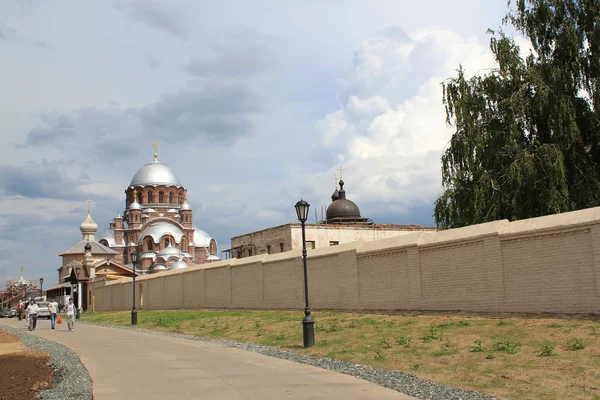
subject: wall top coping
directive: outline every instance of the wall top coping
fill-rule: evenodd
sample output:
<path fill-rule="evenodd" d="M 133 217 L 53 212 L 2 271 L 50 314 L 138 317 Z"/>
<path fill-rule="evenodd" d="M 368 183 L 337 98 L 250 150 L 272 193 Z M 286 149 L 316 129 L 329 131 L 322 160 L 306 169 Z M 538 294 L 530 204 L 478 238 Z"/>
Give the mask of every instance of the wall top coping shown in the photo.
<path fill-rule="evenodd" d="M 565 229 L 600 223 L 600 207 L 595 207 L 586 209 L 544 216 L 533 218 L 514 221 L 502 227 L 499 233 L 501 236 L 518 235 L 524 235 L 536 232 Z"/>
<path fill-rule="evenodd" d="M 502 227 L 510 223 L 507 219 L 496 221 L 480 224 L 440 231 L 431 235 L 423 235 L 419 242 L 419 246 L 432 246 L 464 241 L 469 240 L 474 240 L 488 236 L 497 235 Z"/>
<path fill-rule="evenodd" d="M 418 232 L 409 234 L 371 241 L 367 242 L 363 242 L 361 246 L 357 250 L 358 255 L 391 250 L 395 248 L 404 248 L 418 245 L 422 237 L 426 234 L 422 232 Z"/>
<path fill-rule="evenodd" d="M 349 251 L 356 251 L 365 241 L 360 240 L 352 242 L 346 243 L 333 246 L 316 248 L 307 251 L 307 258 L 311 259 L 315 258 L 324 257 Z"/>

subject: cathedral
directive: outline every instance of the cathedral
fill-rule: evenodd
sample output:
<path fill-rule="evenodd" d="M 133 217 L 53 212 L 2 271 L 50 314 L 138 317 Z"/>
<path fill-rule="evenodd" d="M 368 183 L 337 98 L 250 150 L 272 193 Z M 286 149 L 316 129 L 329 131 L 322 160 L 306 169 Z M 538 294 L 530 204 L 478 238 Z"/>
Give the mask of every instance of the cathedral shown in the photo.
<path fill-rule="evenodd" d="M 187 202 L 187 191 L 181 184 L 178 177 L 168 166 L 158 160 L 157 145 L 154 141 L 154 159 L 136 172 L 125 192 L 125 210 L 122 216 L 119 212 L 110 224 L 109 229 L 98 237 L 98 243 L 113 250 L 117 253 L 115 261 L 130 266 L 132 253 L 136 252 L 138 256 L 138 267 L 143 273 L 184 268 L 190 265 L 218 261 L 216 242 L 208 233 L 194 226 L 192 209 Z"/>
<path fill-rule="evenodd" d="M 62 264 L 58 271 L 59 284 L 48 289 L 54 295 L 62 295 L 64 290 L 69 290 L 69 280 L 74 270 L 78 280 L 84 282 L 97 277 L 103 277 L 110 280 L 130 277 L 133 272 L 131 254 L 135 252 L 138 256 L 136 267 L 136 275 L 185 268 L 190 265 L 219 261 L 216 241 L 207 233 L 194 225 L 192 210 L 186 199 L 187 193 L 174 172 L 165 164 L 159 162 L 155 141 L 154 146 L 154 159 L 136 172 L 125 192 L 125 209 L 123 215 L 119 212 L 110 224 L 107 231 L 97 236 L 98 225 L 92 220 L 90 206 L 91 200 L 88 199 L 88 215 L 79 227 L 83 238 L 70 248 L 61 253 Z"/>

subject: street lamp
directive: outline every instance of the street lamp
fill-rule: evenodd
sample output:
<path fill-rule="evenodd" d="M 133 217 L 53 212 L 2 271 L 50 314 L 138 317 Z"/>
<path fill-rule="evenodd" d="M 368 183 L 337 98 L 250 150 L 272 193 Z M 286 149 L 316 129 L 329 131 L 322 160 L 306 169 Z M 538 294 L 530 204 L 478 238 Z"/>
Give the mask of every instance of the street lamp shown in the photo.
<path fill-rule="evenodd" d="M 80 305 L 81 299 L 81 289 L 79 279 L 79 277 L 81 269 L 78 265 L 75 269 L 77 284 L 76 282 L 77 294 L 77 300 L 76 315 L 76 319 L 80 319 L 80 309 L 81 303 Z M 75 298 L 74 301 L 75 303 Z"/>
<path fill-rule="evenodd" d="M 133 299 L 131 315 L 131 325 L 137 325 L 137 312 L 135 304 L 136 297 L 135 296 L 135 286 L 136 270 L 137 254 L 134 249 L 134 251 L 131 255 L 131 259 L 133 266 L 133 282 L 132 286 L 133 290 L 132 289 L 133 295 Z"/>
<path fill-rule="evenodd" d="M 314 322 L 310 315 L 311 311 L 310 310 L 308 296 L 307 260 L 306 240 L 305 233 L 305 223 L 308 218 L 308 214 L 310 205 L 302 199 L 296 203 L 295 207 L 299 221 L 301 222 L 302 230 L 302 243 L 303 247 L 302 254 L 303 258 L 304 278 L 305 304 L 305 316 L 302 322 L 303 326 L 303 340 L 305 348 L 314 346 Z"/>
<path fill-rule="evenodd" d="M 41 295 L 42 301 L 43 299 L 43 286 L 44 278 L 40 277 L 42 278 L 39 278 L 40 285 Z"/>

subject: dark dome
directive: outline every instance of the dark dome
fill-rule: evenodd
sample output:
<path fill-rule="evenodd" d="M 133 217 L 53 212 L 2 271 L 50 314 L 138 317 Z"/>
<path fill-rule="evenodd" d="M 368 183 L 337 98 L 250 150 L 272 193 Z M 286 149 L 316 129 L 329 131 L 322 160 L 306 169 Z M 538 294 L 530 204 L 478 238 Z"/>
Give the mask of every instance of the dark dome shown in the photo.
<path fill-rule="evenodd" d="M 360 211 L 358 207 L 353 201 L 345 199 L 339 199 L 330 204 L 326 211 L 327 221 L 335 218 L 361 218 Z"/>
<path fill-rule="evenodd" d="M 88 241 L 84 247 L 85 250 L 88 251 L 92 249 L 92 247 Z"/>

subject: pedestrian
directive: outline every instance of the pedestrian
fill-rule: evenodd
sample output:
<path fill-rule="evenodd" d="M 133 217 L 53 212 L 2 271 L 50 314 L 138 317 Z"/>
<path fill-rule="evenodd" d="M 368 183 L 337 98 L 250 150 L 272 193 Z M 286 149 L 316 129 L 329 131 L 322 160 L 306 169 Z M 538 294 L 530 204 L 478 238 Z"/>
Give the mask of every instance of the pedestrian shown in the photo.
<path fill-rule="evenodd" d="M 69 302 L 67 306 L 67 319 L 68 331 L 74 331 L 75 308 L 75 306 L 73 303 L 73 299 L 69 297 Z"/>
<path fill-rule="evenodd" d="M 58 313 L 58 304 L 55 300 L 55 298 L 52 298 L 51 302 L 48 304 L 48 308 L 50 313 L 51 325 L 51 329 L 55 329 L 56 318 Z"/>
<path fill-rule="evenodd" d="M 36 304 L 34 300 L 31 300 L 31 302 L 27 308 L 28 313 L 29 317 L 29 330 L 34 331 L 36 327 L 37 321 L 37 315 L 39 310 L 39 306 Z"/>

